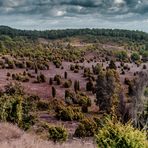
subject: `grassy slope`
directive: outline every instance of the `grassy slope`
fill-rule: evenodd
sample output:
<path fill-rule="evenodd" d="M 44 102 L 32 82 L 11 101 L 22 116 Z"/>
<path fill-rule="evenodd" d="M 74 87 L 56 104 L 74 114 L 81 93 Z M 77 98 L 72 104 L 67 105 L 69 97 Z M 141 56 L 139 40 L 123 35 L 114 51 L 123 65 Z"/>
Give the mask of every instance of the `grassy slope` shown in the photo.
<path fill-rule="evenodd" d="M 91 143 L 73 140 L 72 142 L 68 142 L 61 145 L 62 144 L 55 144 L 49 141 L 44 141 L 33 135 L 26 133 L 22 131 L 17 127 L 11 124 L 5 123 L 0 123 L 0 147 L 3 148 L 76 148 L 94 148 L 95 146 L 92 141 Z"/>

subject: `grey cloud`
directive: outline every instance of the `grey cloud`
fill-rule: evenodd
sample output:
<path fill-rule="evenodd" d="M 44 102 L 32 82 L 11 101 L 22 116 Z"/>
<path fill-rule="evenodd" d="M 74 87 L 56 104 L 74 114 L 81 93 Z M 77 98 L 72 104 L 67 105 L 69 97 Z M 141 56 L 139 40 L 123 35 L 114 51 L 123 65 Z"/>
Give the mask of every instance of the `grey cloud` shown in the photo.
<path fill-rule="evenodd" d="M 148 0 L 0 0 L 0 20 L 4 19 L 5 17 L 9 19 L 7 21 L 5 18 L 5 22 L 9 22 L 9 20 L 14 21 L 12 20 L 16 21 L 12 24 L 16 24 L 15 23 L 20 25 L 24 17 L 24 20 L 25 18 L 27 23 L 24 23 L 24 24 L 32 26 L 36 24 L 34 23 L 43 24 L 43 23 L 47 24 L 51 23 L 52 25 L 56 25 L 60 27 L 63 26 L 67 27 L 71 25 L 72 26 L 76 26 L 76 21 L 78 25 L 78 26 L 82 26 L 83 22 L 85 23 L 84 26 L 86 25 L 86 21 L 88 21 L 88 25 L 90 26 L 94 26 L 101 22 L 105 21 L 104 22 L 108 21 L 107 23 L 113 25 L 111 24 L 117 23 L 121 25 L 120 22 L 132 22 L 139 20 L 141 21 L 147 19 L 148 13 Z M 0 23 L 1 25 L 3 22 Z M 65 24 L 63 23 L 66 22 Z"/>
<path fill-rule="evenodd" d="M 46 15 L 49 11 L 49 16 L 50 14 L 50 13 L 49 9 L 53 9 L 60 6 L 63 9 L 67 9 L 67 12 L 72 12 L 73 9 L 75 13 L 80 14 L 90 13 L 91 14 L 95 13 L 99 13 L 103 15 L 107 14 L 108 15 L 118 15 L 124 13 L 136 13 L 143 14 L 148 12 L 148 4 L 147 0 L 103 0 L 4 0 L 6 1 L 0 0 L 0 9 L 6 9 L 11 8 L 15 9 L 10 13 L 32 13 L 36 14 L 40 13 L 43 14 L 45 13 Z M 76 7 L 80 7 L 84 8 L 80 11 L 77 11 Z M 7 10 L 6 13 L 8 13 Z M 119 3 L 114 3 L 117 2 Z"/>

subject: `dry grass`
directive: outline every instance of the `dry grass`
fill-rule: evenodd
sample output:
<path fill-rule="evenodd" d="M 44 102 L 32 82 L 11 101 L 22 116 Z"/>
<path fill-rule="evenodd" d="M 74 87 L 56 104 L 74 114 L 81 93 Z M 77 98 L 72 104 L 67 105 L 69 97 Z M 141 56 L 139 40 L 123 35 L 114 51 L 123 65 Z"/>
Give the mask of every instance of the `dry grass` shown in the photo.
<path fill-rule="evenodd" d="M 79 140 L 72 140 L 71 142 L 67 142 L 63 144 L 55 144 L 49 141 L 45 141 L 40 139 L 33 135 L 25 133 L 15 126 L 7 123 L 0 123 L 0 148 L 94 148 L 96 147 L 94 143 L 93 145 L 93 142 L 83 142 Z"/>

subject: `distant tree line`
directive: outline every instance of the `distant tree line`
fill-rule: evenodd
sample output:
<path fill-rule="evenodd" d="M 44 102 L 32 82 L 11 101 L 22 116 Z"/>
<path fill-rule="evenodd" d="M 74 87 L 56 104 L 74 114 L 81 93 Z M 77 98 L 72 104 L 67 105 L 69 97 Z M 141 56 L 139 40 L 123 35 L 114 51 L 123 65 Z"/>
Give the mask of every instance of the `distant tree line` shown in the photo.
<path fill-rule="evenodd" d="M 50 30 L 42 31 L 32 30 L 34 31 L 28 30 L 23 30 L 15 29 L 5 26 L 0 26 L 0 35 L 7 35 L 11 37 L 22 36 L 24 36 L 31 39 L 42 38 L 51 39 L 55 39 L 69 37 L 80 35 L 87 35 L 98 36 L 113 37 L 122 38 L 126 38 L 133 41 L 148 41 L 148 34 L 144 32 L 140 31 L 131 31 L 127 30 L 113 29 L 87 29 L 89 28 L 83 29 L 74 29 L 56 30 Z"/>

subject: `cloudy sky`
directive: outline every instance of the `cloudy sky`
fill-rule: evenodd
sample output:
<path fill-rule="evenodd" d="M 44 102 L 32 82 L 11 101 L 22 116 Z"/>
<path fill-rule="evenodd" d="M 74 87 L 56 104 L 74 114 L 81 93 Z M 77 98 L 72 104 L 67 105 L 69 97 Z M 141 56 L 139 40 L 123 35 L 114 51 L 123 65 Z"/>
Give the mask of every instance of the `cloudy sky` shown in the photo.
<path fill-rule="evenodd" d="M 74 28 L 120 28 L 125 29 L 140 30 L 148 32 L 148 0 L 0 0 L 0 25 L 5 25 L 21 29 L 36 29 L 40 30 L 51 29 Z"/>

